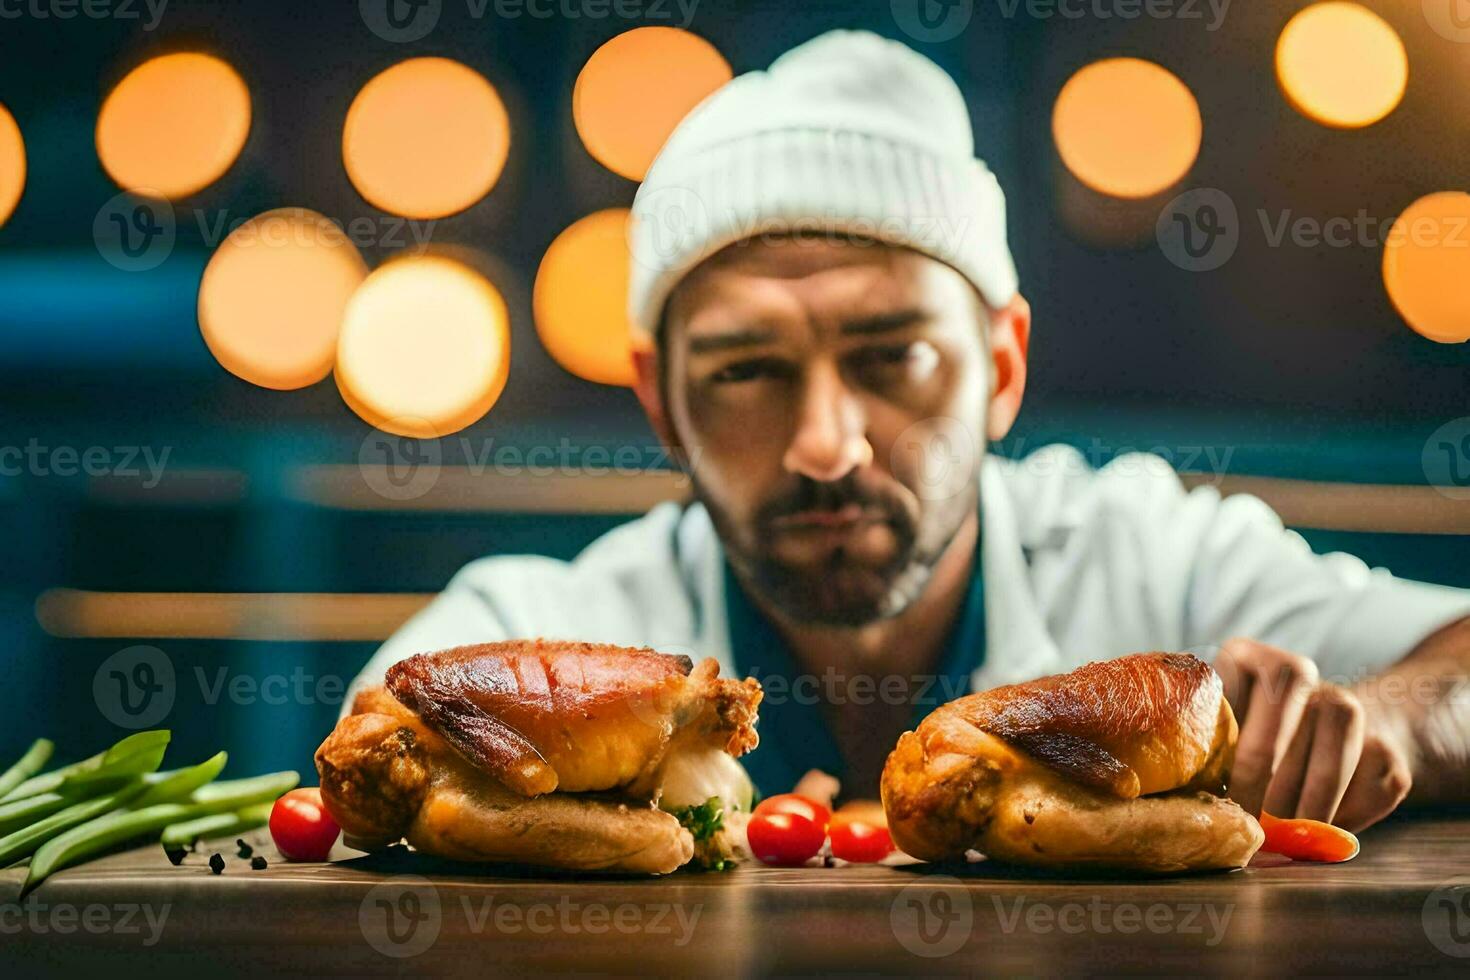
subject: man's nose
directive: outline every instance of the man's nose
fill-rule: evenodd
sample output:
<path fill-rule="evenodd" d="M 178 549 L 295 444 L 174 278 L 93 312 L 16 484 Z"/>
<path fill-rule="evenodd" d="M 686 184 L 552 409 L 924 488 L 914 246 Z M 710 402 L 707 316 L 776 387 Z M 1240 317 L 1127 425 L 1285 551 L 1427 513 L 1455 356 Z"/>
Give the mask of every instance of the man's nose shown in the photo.
<path fill-rule="evenodd" d="M 813 366 L 807 374 L 795 432 L 783 459 L 784 466 L 789 471 L 819 482 L 832 482 L 873 461 L 873 449 L 867 438 L 865 414 L 860 400 L 848 389 L 835 365 L 822 362 Z"/>

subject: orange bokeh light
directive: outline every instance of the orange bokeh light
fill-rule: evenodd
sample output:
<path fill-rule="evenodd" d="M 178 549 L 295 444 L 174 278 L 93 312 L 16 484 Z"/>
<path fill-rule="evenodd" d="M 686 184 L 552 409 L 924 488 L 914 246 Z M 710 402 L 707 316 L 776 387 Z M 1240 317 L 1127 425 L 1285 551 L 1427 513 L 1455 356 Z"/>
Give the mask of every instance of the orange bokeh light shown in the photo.
<path fill-rule="evenodd" d="M 331 372 L 346 303 L 368 274 L 359 252 L 336 225 L 320 214 L 301 208 L 284 208 L 257 215 L 233 231 L 213 254 L 202 278 L 198 301 L 198 322 L 207 346 L 223 367 L 244 380 L 270 389 L 291 390 L 318 382 Z"/>
<path fill-rule="evenodd" d="M 462 263 L 435 255 L 394 260 L 371 274 L 349 301 L 337 350 L 336 382 L 345 401 L 361 418 L 383 431 L 416 438 L 432 438 L 455 433 L 483 417 L 498 399 L 509 375 L 510 337 L 507 307 L 499 292 L 488 280 Z"/>
<path fill-rule="evenodd" d="M 711 43 L 685 30 L 667 27 L 644 27 L 619 34 L 597 49 L 580 72 L 573 91 L 573 116 L 575 127 L 589 153 L 607 168 L 629 179 L 641 181 L 673 129 L 702 99 L 733 78 L 729 64 Z"/>
<path fill-rule="evenodd" d="M 347 115 L 343 136 L 343 160 L 350 180 L 367 202 L 384 211 L 415 219 L 439 219 L 468 209 L 490 192 L 504 169 L 510 146 L 510 124 L 502 99 L 488 80 L 467 66 L 445 58 L 427 57 L 400 62 L 371 79 L 356 96 Z"/>
<path fill-rule="evenodd" d="M 1052 122 L 1054 140 L 1064 165 L 1078 180 L 1093 190 L 1115 197 L 1131 199 L 1146 198 L 1166 190 L 1183 179 L 1199 154 L 1202 137 L 1202 122 L 1197 101 L 1186 84 L 1158 64 L 1134 58 L 1114 58 L 1091 63 L 1074 74 L 1063 87 L 1055 103 Z"/>
<path fill-rule="evenodd" d="M 1295 15 L 1282 31 L 1276 49 L 1276 69 L 1278 81 L 1289 102 L 1306 117 L 1325 125 L 1342 128 L 1365 127 L 1387 116 L 1401 102 L 1407 85 L 1408 59 L 1402 40 L 1383 18 L 1359 4 L 1335 1 L 1312 4 Z"/>
<path fill-rule="evenodd" d="M 1461 343 L 1470 340 L 1470 251 L 1470 194 L 1459 192 L 1439 192 L 1416 200 L 1396 219 L 1385 244 L 1382 270 L 1386 289 L 1396 309 L 1413 330 L 1431 340 L 1443 343 Z"/>
<path fill-rule="evenodd" d="M 563 231 L 548 248 L 539 268 L 532 296 L 536 329 L 546 349 L 563 368 L 581 378 L 602 384 L 629 386 L 635 381 L 632 359 L 632 330 L 627 310 L 631 258 L 627 240 L 628 209 L 603 210 L 582 218 Z"/>
<path fill-rule="evenodd" d="M 4 105 L 0 103 L 0 225 L 4 224 L 15 210 L 24 190 L 26 178 L 26 157 L 24 143 L 21 132 L 14 118 Z"/>
<path fill-rule="evenodd" d="M 218 58 L 198 53 L 178 53 L 151 59 L 129 73 L 103 102 L 96 128 L 96 147 L 100 162 L 111 178 L 127 192 L 174 199 L 194 194 L 220 178 L 237 159 L 248 137 L 251 123 L 250 95 L 244 81 L 231 66 Z"/>

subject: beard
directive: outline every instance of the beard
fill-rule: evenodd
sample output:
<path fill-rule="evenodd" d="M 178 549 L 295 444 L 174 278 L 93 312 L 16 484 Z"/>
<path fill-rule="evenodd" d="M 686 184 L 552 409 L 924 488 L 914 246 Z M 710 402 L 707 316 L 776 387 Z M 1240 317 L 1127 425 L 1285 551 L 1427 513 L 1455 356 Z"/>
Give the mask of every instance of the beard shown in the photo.
<path fill-rule="evenodd" d="M 776 497 L 761 506 L 747 525 L 734 520 L 694 475 L 692 481 L 696 497 L 704 504 L 724 545 L 729 562 L 745 588 L 793 622 L 852 629 L 901 614 L 923 594 L 940 559 L 978 505 L 978 462 L 965 490 L 946 499 L 921 501 L 889 478 L 880 480 L 855 472 L 835 482 L 823 483 L 800 477 Z M 792 533 L 780 525 L 783 518 L 814 511 L 836 513 L 850 507 L 863 511 L 866 542 L 855 532 L 799 562 L 782 553 L 782 536 Z M 877 547 L 864 546 L 874 538 L 883 544 Z"/>

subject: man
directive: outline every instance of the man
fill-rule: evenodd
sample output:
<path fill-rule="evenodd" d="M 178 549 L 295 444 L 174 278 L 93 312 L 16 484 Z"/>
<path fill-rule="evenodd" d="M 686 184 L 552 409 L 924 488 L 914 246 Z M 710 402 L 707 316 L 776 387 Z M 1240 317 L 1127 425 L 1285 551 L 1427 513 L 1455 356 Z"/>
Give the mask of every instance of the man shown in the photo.
<path fill-rule="evenodd" d="M 1242 725 L 1232 796 L 1248 808 L 1366 827 L 1394 810 L 1414 785 L 1425 800 L 1470 797 L 1470 707 L 1456 690 L 1470 657 L 1470 594 L 1396 579 L 1344 555 L 1317 557 L 1257 499 L 1185 491 L 1161 460 L 1135 455 L 1092 473 L 1073 450 L 1053 447 L 1016 462 L 984 455 L 985 442 L 1006 436 L 1023 402 L 1031 321 L 1006 244 L 1003 194 L 976 153 L 963 96 L 941 69 L 904 47 L 868 34 L 835 32 L 793 50 L 769 69 L 739 77 L 696 109 L 670 139 L 637 196 L 630 308 L 640 332 L 637 393 L 655 430 L 688 467 L 699 503 L 663 506 L 599 540 L 571 564 L 529 557 L 476 561 L 380 651 L 359 680 L 374 681 L 391 662 L 416 652 L 507 637 L 546 636 L 636 645 L 720 659 L 725 672 L 757 675 L 766 686 L 761 747 L 748 760 L 764 792 L 787 790 L 810 769 L 838 775 L 850 796 L 875 796 L 878 772 L 899 734 L 939 703 L 967 692 L 1075 668 L 1085 662 L 1143 650 L 1191 650 L 1212 658 Z"/>

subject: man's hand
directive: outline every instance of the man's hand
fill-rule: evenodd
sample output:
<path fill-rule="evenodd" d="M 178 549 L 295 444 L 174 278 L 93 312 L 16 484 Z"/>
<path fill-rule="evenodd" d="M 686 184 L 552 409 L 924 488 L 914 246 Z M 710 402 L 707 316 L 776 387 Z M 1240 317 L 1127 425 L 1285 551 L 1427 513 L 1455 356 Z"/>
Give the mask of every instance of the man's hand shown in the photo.
<path fill-rule="evenodd" d="M 1214 665 L 1241 728 L 1230 787 L 1231 798 L 1257 816 L 1263 808 L 1274 816 L 1307 818 L 1333 823 L 1355 832 L 1373 824 L 1391 813 L 1407 795 L 1412 783 L 1410 762 L 1398 734 L 1375 722 L 1353 691 L 1320 680 L 1315 664 L 1308 659 L 1253 641 L 1238 638 L 1223 645 Z"/>

